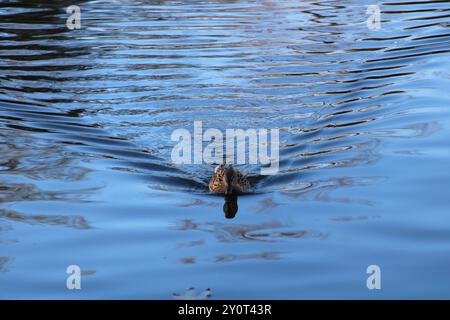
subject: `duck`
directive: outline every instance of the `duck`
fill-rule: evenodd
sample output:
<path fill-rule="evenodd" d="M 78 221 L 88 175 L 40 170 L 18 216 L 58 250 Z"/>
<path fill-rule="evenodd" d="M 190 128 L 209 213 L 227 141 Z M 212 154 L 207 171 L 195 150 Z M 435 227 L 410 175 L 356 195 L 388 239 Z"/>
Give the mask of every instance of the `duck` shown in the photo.
<path fill-rule="evenodd" d="M 250 188 L 250 184 L 244 175 L 230 165 L 219 164 L 215 169 L 214 173 L 209 183 L 209 191 L 216 193 L 223 193 L 227 196 L 235 195 L 235 194 L 247 192 Z"/>

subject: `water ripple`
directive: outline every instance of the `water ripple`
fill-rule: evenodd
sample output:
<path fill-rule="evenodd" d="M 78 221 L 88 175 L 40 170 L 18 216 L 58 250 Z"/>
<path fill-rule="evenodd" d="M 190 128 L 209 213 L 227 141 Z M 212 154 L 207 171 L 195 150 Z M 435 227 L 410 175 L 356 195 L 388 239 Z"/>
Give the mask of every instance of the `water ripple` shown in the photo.
<path fill-rule="evenodd" d="M 378 159 L 375 136 L 385 133 L 384 137 L 408 136 L 407 128 L 417 125 L 406 118 L 398 121 L 395 128 L 384 124 L 384 120 L 406 111 L 404 107 L 395 103 L 409 94 L 408 81 L 417 79 L 417 65 L 424 63 L 434 55 L 449 54 L 450 35 L 446 32 L 449 7 L 445 1 L 383 2 L 383 31 L 370 33 L 362 22 L 365 5 L 342 6 L 337 2 L 227 2 L 181 1 L 175 7 L 171 1 L 142 3 L 138 1 L 115 2 L 93 1 L 83 2 L 83 29 L 72 31 L 65 28 L 65 6 L 49 1 L 34 4 L 18 1 L 1 4 L 0 48 L 0 126 L 12 146 L 20 144 L 17 136 L 39 134 L 56 143 L 54 150 L 48 150 L 56 159 L 61 151 L 71 158 L 87 155 L 113 160 L 112 169 L 151 177 L 150 186 L 198 192 L 205 189 L 211 169 L 207 166 L 176 167 L 170 162 L 171 132 L 178 128 L 190 128 L 194 120 L 202 120 L 206 127 L 272 128 L 274 124 L 281 129 L 282 146 L 279 177 L 257 177 L 258 168 L 250 165 L 243 168 L 253 177 L 260 191 L 297 189 L 299 179 L 307 179 L 301 183 L 316 185 L 322 178 L 312 175 L 300 176 L 301 172 L 371 164 Z M 20 159 L 3 160 L 2 168 L 9 168 Z M 36 168 L 30 165 L 20 171 L 28 174 Z M 342 16 L 349 17 L 343 24 Z"/>

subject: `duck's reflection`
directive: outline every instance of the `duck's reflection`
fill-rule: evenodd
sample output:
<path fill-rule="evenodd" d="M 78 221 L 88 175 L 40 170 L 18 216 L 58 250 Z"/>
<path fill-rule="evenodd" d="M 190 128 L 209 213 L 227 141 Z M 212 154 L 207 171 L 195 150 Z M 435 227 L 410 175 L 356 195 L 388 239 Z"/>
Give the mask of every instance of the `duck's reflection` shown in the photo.
<path fill-rule="evenodd" d="M 227 195 L 225 197 L 225 201 L 223 207 L 223 211 L 227 219 L 232 219 L 235 217 L 238 210 L 238 204 L 237 199 L 238 197 L 236 193 L 231 193 L 233 194 Z"/>

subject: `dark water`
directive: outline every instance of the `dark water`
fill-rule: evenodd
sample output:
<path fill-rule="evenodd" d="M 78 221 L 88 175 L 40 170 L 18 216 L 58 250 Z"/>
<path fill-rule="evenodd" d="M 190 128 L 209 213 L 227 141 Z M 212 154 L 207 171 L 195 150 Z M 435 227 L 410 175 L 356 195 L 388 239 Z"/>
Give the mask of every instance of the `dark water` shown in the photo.
<path fill-rule="evenodd" d="M 449 147 L 450 121 L 450 3 L 446 1 L 397 1 L 381 3 L 382 20 L 381 31 L 368 30 L 366 9 L 373 1 L 81 1 L 81 30 L 69 30 L 66 25 L 68 1 L 16 1 L 0 1 L 0 298 L 169 298 L 194 286 L 199 292 L 210 287 L 215 298 L 450 298 L 450 151 Z M 239 211 L 234 219 L 224 219 L 222 198 L 208 193 L 206 185 L 214 167 L 206 165 L 175 166 L 170 159 L 172 130 L 191 127 L 197 119 L 213 128 L 280 128 L 280 172 L 273 176 L 258 176 L 258 167 L 242 166 L 254 183 L 253 193 L 239 198 Z M 82 291 L 66 289 L 66 267 L 73 264 L 82 267 Z M 382 271 L 382 290 L 368 290 L 366 268 L 375 263 Z"/>

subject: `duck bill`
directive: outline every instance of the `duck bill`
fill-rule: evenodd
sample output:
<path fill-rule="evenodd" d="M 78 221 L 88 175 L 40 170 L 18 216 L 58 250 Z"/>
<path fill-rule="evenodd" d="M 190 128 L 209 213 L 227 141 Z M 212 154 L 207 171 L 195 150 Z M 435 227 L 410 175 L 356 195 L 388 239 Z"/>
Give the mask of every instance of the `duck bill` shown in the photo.
<path fill-rule="evenodd" d="M 232 186 L 229 182 L 226 187 L 225 194 L 227 196 L 231 195 L 233 191 L 233 190 Z"/>
<path fill-rule="evenodd" d="M 233 190 L 232 179 L 233 181 L 233 172 L 230 168 L 229 170 L 227 170 L 225 177 L 226 188 L 225 193 L 226 196 L 230 196 L 232 194 Z"/>

